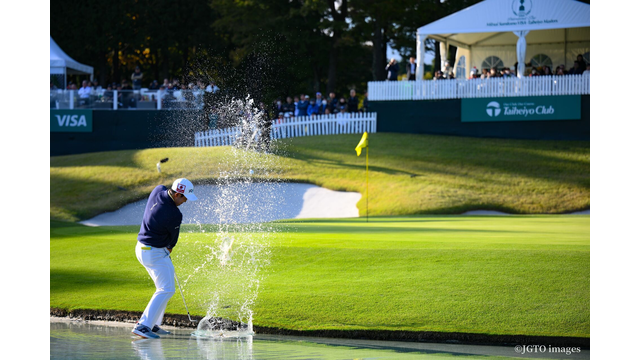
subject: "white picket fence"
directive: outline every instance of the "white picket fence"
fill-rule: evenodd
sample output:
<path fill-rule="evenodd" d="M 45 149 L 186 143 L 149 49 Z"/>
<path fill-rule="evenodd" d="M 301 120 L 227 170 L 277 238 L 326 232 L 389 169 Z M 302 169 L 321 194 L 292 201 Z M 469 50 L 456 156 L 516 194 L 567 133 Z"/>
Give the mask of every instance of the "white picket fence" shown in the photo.
<path fill-rule="evenodd" d="M 533 96 L 572 95 L 583 95 L 590 94 L 590 75 L 569 75 L 557 76 L 540 76 L 519 78 L 515 77 L 505 78 L 469 79 L 406 81 L 380 81 L 368 83 L 368 100 L 373 101 L 402 100 L 460 99 L 466 98 Z"/>
<path fill-rule="evenodd" d="M 281 120 L 277 119 L 273 120 L 270 137 L 275 140 L 287 138 L 307 136 L 364 133 L 363 132 L 375 133 L 377 126 L 377 113 L 346 113 L 343 114 L 296 117 L 286 118 Z M 195 133 L 195 147 L 202 147 L 233 145 L 241 135 L 241 127 L 237 127 L 222 129 L 215 129 L 202 132 Z"/>

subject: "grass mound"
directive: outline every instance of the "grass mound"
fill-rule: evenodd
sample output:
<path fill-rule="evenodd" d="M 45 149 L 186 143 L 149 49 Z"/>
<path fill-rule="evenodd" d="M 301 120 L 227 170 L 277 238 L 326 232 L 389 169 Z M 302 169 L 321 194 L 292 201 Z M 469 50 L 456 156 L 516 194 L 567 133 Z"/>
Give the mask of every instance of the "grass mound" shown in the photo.
<path fill-rule="evenodd" d="M 590 142 L 512 140 L 383 133 L 370 135 L 369 215 L 449 214 L 478 209 L 498 210 L 513 213 L 564 213 L 588 208 L 590 203 Z M 52 157 L 50 161 L 50 213 L 52 219 L 70 221 L 86 219 L 105 211 L 113 211 L 130 202 L 145 198 L 153 187 L 159 184 L 170 184 L 176 177 L 186 177 L 197 183 L 217 179 L 222 172 L 235 168 L 247 173 L 253 169 L 256 181 L 277 179 L 312 183 L 334 190 L 365 192 L 364 156 L 357 157 L 354 150 L 361 134 L 295 138 L 279 141 L 271 155 L 249 153 L 239 162 L 230 161 L 234 152 L 228 147 L 200 148 L 167 148 L 108 152 Z M 162 173 L 157 173 L 156 164 L 163 157 L 171 158 L 162 168 Z M 365 213 L 365 197 L 358 204 L 361 216 Z M 269 168 L 259 165 L 269 163 Z"/>

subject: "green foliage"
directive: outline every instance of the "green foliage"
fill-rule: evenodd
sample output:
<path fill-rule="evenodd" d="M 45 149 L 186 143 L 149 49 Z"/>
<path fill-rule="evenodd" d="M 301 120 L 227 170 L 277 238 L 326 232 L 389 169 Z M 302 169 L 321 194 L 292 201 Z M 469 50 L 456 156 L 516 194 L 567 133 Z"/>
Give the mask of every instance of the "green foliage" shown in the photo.
<path fill-rule="evenodd" d="M 546 216 L 501 217 L 458 216 L 375 217 L 367 223 L 362 219 L 290 221 L 271 224 L 279 230 L 270 245 L 270 264 L 263 273 L 254 316 L 255 325 L 301 330 L 330 329 L 355 329 L 460 332 L 493 334 L 589 337 L 590 318 L 589 216 Z M 51 222 L 50 259 L 50 306 L 71 309 L 99 309 L 143 311 L 153 292 L 153 284 L 144 269 L 134 257 L 137 226 L 92 228 L 67 223 Z M 210 284 L 209 276 L 223 269 L 210 262 L 205 272 L 201 268 L 202 260 L 215 244 L 215 227 L 204 232 L 196 225 L 183 225 L 179 242 L 172 255 L 192 315 L 205 316 L 215 284 Z M 177 293 L 168 303 L 167 313 L 186 314 L 180 297 Z"/>
<path fill-rule="evenodd" d="M 339 3 L 319 0 L 307 1 L 260 0 L 245 1 L 225 0 L 195 0 L 179 3 L 168 0 L 141 0 L 133 2 L 123 0 L 78 2 L 68 0 L 55 0 L 51 5 L 51 36 L 74 59 L 92 66 L 102 85 L 129 79 L 136 65 L 142 66 L 143 86 L 148 86 L 151 81 L 175 78 L 182 82 L 207 81 L 214 80 L 225 89 L 247 93 L 268 104 L 275 98 L 298 93 L 328 92 L 329 88 L 344 96 L 354 87 L 363 94 L 367 81 L 383 78 L 388 44 L 405 57 L 415 54 L 415 33 L 417 28 L 477 2 L 472 1 L 409 0 L 373 2 L 360 0 L 344 0 Z M 434 50 L 429 42 L 427 51 Z"/>

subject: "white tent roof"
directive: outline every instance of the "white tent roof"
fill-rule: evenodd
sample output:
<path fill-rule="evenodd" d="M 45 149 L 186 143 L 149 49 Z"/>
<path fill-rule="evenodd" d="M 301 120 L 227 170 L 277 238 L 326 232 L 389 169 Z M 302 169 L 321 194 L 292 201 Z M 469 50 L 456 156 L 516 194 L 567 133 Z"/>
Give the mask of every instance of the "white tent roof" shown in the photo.
<path fill-rule="evenodd" d="M 93 75 L 93 67 L 82 64 L 74 60 L 69 56 L 56 44 L 54 40 L 50 37 L 50 74 L 78 74 L 82 75 L 86 74 Z"/>
<path fill-rule="evenodd" d="M 426 35 L 439 41 L 446 42 L 452 45 L 464 48 L 471 46 L 515 44 L 517 38 L 512 32 L 526 30 L 532 31 L 547 30 L 538 34 L 532 33 L 527 39 L 528 44 L 546 42 L 550 40 L 557 41 L 564 41 L 564 34 L 557 29 L 586 28 L 590 27 L 590 5 L 573 0 L 485 0 L 434 22 L 421 27 L 417 31 L 418 35 Z M 589 31 L 584 29 L 580 30 L 576 29 L 566 36 L 573 36 L 573 41 L 589 41 Z M 539 38 L 534 40 L 534 34 Z"/>
<path fill-rule="evenodd" d="M 589 52 L 590 42 L 590 5 L 573 0 L 486 0 L 417 29 L 417 46 L 418 64 L 417 75 L 423 76 L 424 40 L 428 37 L 440 42 L 441 51 L 448 52 L 448 45 L 457 46 L 456 63 L 464 56 L 464 62 L 459 65 L 467 77 L 471 67 L 490 67 L 483 60 L 497 59 L 500 67 L 518 62 L 518 72 L 520 77 L 524 72 L 524 64 L 533 57 L 547 58 L 546 63 L 559 64 L 570 63 L 577 54 L 585 54 Z M 443 66 L 446 55 L 441 58 Z"/>

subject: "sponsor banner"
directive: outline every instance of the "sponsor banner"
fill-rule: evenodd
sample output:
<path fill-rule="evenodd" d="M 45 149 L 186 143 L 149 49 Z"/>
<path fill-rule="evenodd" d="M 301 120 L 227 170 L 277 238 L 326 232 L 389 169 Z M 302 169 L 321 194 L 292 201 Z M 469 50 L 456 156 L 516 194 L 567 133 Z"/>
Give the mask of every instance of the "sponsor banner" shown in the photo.
<path fill-rule="evenodd" d="M 572 95 L 568 96 L 542 96 L 520 97 L 485 98 L 461 99 L 461 122 L 467 122 L 521 121 L 545 120 L 575 120 L 581 118 L 581 95 Z"/>
<path fill-rule="evenodd" d="M 50 132 L 92 132 L 92 110 L 82 109 L 83 110 L 69 109 L 67 110 L 50 110 Z"/>

